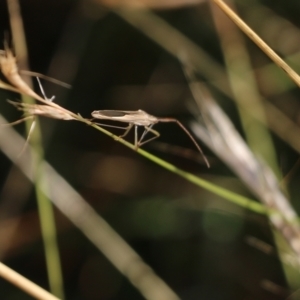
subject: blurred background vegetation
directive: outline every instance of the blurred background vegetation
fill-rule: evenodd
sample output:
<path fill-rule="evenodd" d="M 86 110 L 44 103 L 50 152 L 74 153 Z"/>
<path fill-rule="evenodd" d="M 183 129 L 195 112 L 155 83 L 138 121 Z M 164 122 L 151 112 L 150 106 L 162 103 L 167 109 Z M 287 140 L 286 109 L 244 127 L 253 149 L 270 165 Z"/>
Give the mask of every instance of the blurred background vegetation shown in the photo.
<path fill-rule="evenodd" d="M 170 173 L 108 137 L 83 124 L 41 118 L 42 136 L 46 159 L 129 244 L 183 300 L 206 299 L 285 299 L 291 294 L 274 243 L 267 217 L 241 208 Z M 56 103 L 89 119 L 91 111 L 100 109 L 133 110 L 142 109 L 156 116 L 177 118 L 188 126 L 192 116 L 189 105 L 193 100 L 179 60 L 146 35 L 142 28 L 135 28 L 120 16 L 113 1 L 66 0 L 48 1 L 27 0 L 20 3 L 28 49 L 30 69 L 72 84 L 71 91 L 44 81 L 43 85 L 48 97 L 56 95 Z M 32 185 L 4 154 L 0 153 L 0 260 L 41 286 L 49 288 L 37 206 Z M 59 211 L 55 209 L 55 215 L 66 299 L 145 299 L 114 267 L 90 241 Z M 242 0 L 235 3 L 240 16 L 299 72 L 300 30 L 300 3 L 296 0 L 281 1 L 277 0 Z M 207 169 L 200 155 L 194 150 L 193 145 L 180 129 L 171 124 L 159 124 L 155 127 L 161 134 L 160 139 L 144 146 L 148 151 L 181 168 L 218 185 L 246 196 L 255 197 L 233 173 L 207 148 L 200 143 L 211 164 L 211 168 Z M 225 65 L 221 44 L 209 3 L 203 0 L 189 5 L 179 5 L 181 1 L 165 1 L 147 3 L 154 14 L 178 30 L 204 50 L 216 64 Z M 260 93 L 295 123 L 299 125 L 299 90 L 248 38 L 244 38 Z M 280 176 L 284 179 L 293 206 L 299 210 L 299 152 L 271 131 Z M 245 136 L 236 104 L 222 93 L 215 90 L 215 98 L 241 134 Z M 10 122 L 18 119 L 20 115 L 5 99 L 18 100 L 20 95 L 0 90 L 0 111 Z M 31 299 L 31 297 L 0 278 L 0 299 Z M 10 24 L 6 1 L 0 0 L 0 41 L 4 40 L 5 33 L 10 32 Z M 24 135 L 24 127 L 20 125 L 15 128 Z M 159 25 L 148 30 L 159 30 Z M 132 134 L 127 140 L 133 140 Z"/>

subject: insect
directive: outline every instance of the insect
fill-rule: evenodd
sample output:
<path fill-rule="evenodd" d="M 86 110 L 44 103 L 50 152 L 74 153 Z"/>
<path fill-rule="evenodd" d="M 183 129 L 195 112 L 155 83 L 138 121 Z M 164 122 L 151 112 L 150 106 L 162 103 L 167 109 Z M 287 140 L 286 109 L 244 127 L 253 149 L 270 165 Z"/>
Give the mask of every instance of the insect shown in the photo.
<path fill-rule="evenodd" d="M 174 118 L 159 118 L 149 114 L 142 110 L 132 111 L 108 110 L 100 110 L 94 111 L 91 114 L 94 119 L 107 120 L 122 122 L 130 124 L 126 127 L 115 126 L 104 124 L 96 123 L 102 126 L 125 129 L 124 135 L 119 136 L 119 138 L 125 137 L 133 127 L 135 131 L 134 138 L 134 144 L 136 150 L 143 145 L 159 137 L 161 133 L 151 128 L 156 124 L 160 122 L 169 123 L 167 122 L 172 122 L 176 123 L 182 128 L 192 141 L 202 156 L 208 168 L 210 167 L 208 160 L 204 154 L 202 150 L 196 141 L 191 134 L 181 122 Z M 144 126 L 144 131 L 139 139 L 138 138 L 138 126 Z M 145 140 L 145 135 L 150 132 L 155 136 Z"/>

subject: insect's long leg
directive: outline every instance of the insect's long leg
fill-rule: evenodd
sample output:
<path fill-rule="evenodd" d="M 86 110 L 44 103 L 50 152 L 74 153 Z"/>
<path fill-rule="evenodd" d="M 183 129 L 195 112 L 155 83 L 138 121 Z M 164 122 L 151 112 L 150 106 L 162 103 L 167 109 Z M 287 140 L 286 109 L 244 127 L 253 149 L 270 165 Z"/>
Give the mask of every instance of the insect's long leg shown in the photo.
<path fill-rule="evenodd" d="M 179 121 L 177 119 L 171 118 L 160 118 L 159 121 L 162 122 L 176 122 L 190 138 L 202 156 L 208 168 L 210 168 L 210 166 L 209 162 L 207 158 L 204 154 L 202 150 L 194 138 L 184 125 Z"/>
<path fill-rule="evenodd" d="M 154 124 L 151 124 L 151 125 L 147 127 L 148 126 L 144 126 L 144 131 L 140 139 L 139 140 L 139 144 L 141 144 L 142 140 L 145 138 L 146 134 L 150 131 Z"/>
<path fill-rule="evenodd" d="M 96 122 L 93 122 L 94 124 L 99 125 L 103 127 L 107 127 L 121 129 L 126 130 L 125 132 L 127 131 L 129 126 L 125 127 L 112 125 L 105 124 Z M 122 137 L 121 135 L 120 137 Z"/>
<path fill-rule="evenodd" d="M 43 96 L 45 100 L 52 101 L 55 99 L 55 96 L 50 97 L 52 98 L 47 98 L 47 97 L 43 88 L 40 80 L 39 77 L 36 77 L 39 87 Z"/>
<path fill-rule="evenodd" d="M 150 127 L 144 126 L 145 130 L 140 139 L 138 143 L 138 145 L 139 147 L 159 137 L 160 136 L 159 132 L 156 132 L 158 131 L 152 129 L 153 124 L 149 126 Z M 141 141 L 143 140 L 145 136 L 148 132 L 150 132 L 154 134 L 154 137 L 152 137 L 143 142 Z"/>
<path fill-rule="evenodd" d="M 133 123 L 129 123 L 128 127 L 127 127 L 123 129 L 127 129 L 126 130 L 123 135 L 119 136 L 119 138 L 123 138 L 123 137 L 127 136 L 127 135 L 133 126 L 134 124 Z"/>
<path fill-rule="evenodd" d="M 97 125 L 101 125 L 99 126 L 114 128 L 121 129 L 125 130 L 124 134 L 123 134 L 119 136 L 118 135 L 118 139 L 127 136 L 127 135 L 133 126 L 135 124 L 131 123 L 128 123 L 130 124 L 126 127 L 122 127 L 120 126 L 110 125 L 101 123 L 93 122 Z M 135 139 L 136 139 L 137 131 L 136 131 L 135 135 Z M 135 147 L 137 144 L 138 143 L 135 143 Z"/>
<path fill-rule="evenodd" d="M 136 124 L 135 127 L 134 140 L 135 150 L 137 150 L 139 146 L 138 143 L 138 127 Z"/>

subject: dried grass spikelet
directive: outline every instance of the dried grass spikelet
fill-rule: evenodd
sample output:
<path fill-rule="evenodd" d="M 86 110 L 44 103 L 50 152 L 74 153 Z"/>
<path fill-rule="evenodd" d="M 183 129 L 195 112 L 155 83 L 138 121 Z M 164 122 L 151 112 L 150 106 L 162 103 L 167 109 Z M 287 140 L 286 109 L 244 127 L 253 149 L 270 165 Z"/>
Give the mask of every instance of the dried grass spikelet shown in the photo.
<path fill-rule="evenodd" d="M 26 142 L 19 156 L 21 156 L 36 126 L 36 116 L 41 116 L 64 120 L 77 120 L 80 118 L 70 111 L 52 102 L 53 97 L 50 99 L 47 98 L 39 81 L 38 80 L 42 93 L 45 98 L 43 98 L 34 92 L 30 86 L 23 80 L 19 73 L 16 58 L 13 53 L 9 48 L 6 42 L 4 44 L 4 50 L 0 50 L 0 70 L 7 80 L 12 86 L 0 82 L 0 87 L 18 92 L 33 98 L 45 104 L 41 105 L 29 103 L 23 103 L 8 101 L 9 103 L 13 105 L 19 110 L 23 111 L 25 115 L 24 117 L 14 122 L 7 124 L 0 124 L 3 126 L 10 125 L 16 125 L 30 119 L 34 119 L 29 130 Z M 33 73 L 33 76 L 43 77 L 49 80 L 49 77 L 37 73 Z M 56 79 L 51 79 L 52 82 L 59 83 Z M 70 87 L 69 85 L 65 85 L 66 87 Z M 28 75 L 31 72 L 27 71 Z"/>
<path fill-rule="evenodd" d="M 67 120 L 76 120 L 72 115 L 72 113 L 60 108 L 60 106 L 57 107 L 48 105 L 43 105 L 23 103 L 6 100 L 11 104 L 19 110 L 24 112 L 25 116 L 19 120 L 6 124 L 0 124 L 3 126 L 11 126 L 19 124 L 30 119 L 34 119 L 30 127 L 26 141 L 19 155 L 20 157 L 25 150 L 34 129 L 36 125 L 36 121 L 35 116 L 42 116 L 56 119 Z M 48 101 L 46 102 L 53 103 Z"/>
<path fill-rule="evenodd" d="M 66 111 L 52 106 L 44 105 L 21 103 L 8 100 L 9 103 L 13 105 L 19 110 L 24 112 L 26 116 L 25 119 L 35 116 L 42 116 L 56 119 L 67 120 L 75 120 L 75 118 L 70 114 Z"/>
<path fill-rule="evenodd" d="M 7 80 L 12 86 L 11 87 L 4 83 L 1 83 L 1 87 L 10 90 L 24 94 L 29 96 L 39 101 L 54 107 L 60 107 L 54 103 L 47 103 L 48 99 L 43 98 L 33 91 L 31 87 L 23 80 L 18 69 L 16 57 L 13 54 L 12 50 L 8 46 L 6 42 L 4 44 L 4 50 L 0 50 L 0 70 Z M 62 82 L 53 78 L 35 72 L 27 71 L 22 71 L 22 73 L 33 76 L 40 77 L 52 82 L 60 85 L 67 88 L 71 87 L 70 85 Z"/>
<path fill-rule="evenodd" d="M 16 61 L 16 57 L 14 56 L 12 51 L 8 47 L 7 43 L 4 43 L 4 50 L 0 50 L 0 69 L 3 74 L 6 78 L 8 82 L 12 85 L 9 89 L 31 97 L 47 105 L 26 104 L 16 103 L 9 102 L 15 106 L 20 110 L 24 110 L 27 114 L 32 116 L 37 115 L 42 115 L 48 117 L 65 120 L 74 120 L 77 116 L 73 113 L 53 102 L 48 101 L 52 99 L 43 98 L 34 92 L 31 88 L 20 76 Z M 51 81 L 57 83 L 61 84 L 66 87 L 70 87 L 70 85 L 62 83 L 60 81 L 50 78 Z M 32 73 L 48 80 L 49 80 L 49 77 L 36 73 Z M 31 116 L 29 116 L 24 119 L 27 119 Z M 28 74 L 32 72 L 27 71 Z"/>
<path fill-rule="evenodd" d="M 33 97 L 33 98 L 41 101 L 44 102 L 45 100 L 33 91 L 21 77 L 19 74 L 15 56 L 14 56 L 12 52 L 7 45 L 7 43 L 5 43 L 5 49 L 0 51 L 0 67 L 1 71 L 11 85 L 15 87 L 20 93 Z"/>

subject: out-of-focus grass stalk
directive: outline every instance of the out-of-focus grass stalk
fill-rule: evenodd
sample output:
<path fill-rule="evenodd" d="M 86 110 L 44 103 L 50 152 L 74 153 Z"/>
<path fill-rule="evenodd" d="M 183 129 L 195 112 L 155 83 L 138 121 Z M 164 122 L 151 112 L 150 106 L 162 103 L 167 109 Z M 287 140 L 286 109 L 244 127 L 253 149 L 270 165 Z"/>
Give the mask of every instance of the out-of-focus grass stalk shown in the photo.
<path fill-rule="evenodd" d="M 50 290 L 52 293 L 61 299 L 64 299 L 63 282 L 59 250 L 57 240 L 57 234 L 53 206 L 45 194 L 41 192 L 41 186 L 47 186 L 47 180 L 43 171 L 40 167 L 43 161 L 44 153 L 42 145 L 42 138 L 39 124 L 37 123 L 31 136 L 30 144 L 37 153 L 36 160 L 32 162 L 35 167 L 35 190 L 37 201 L 42 235 L 45 251 L 46 264 L 47 268 Z M 30 122 L 26 121 L 27 132 L 30 132 Z"/>
<path fill-rule="evenodd" d="M 50 289 L 52 293 L 62 299 L 64 298 L 62 273 L 58 246 L 56 236 L 57 235 L 56 230 L 53 207 L 50 201 L 44 194 L 40 192 L 40 188 L 41 184 L 45 184 L 45 178 L 43 173 L 41 172 L 40 165 L 43 160 L 44 155 L 41 132 L 38 119 L 35 117 L 34 125 L 31 120 L 26 120 L 26 130 L 28 135 L 31 131 L 31 134 L 29 142 L 35 150 L 37 154 L 36 159 L 33 163 L 35 168 L 35 191 L 38 205 L 39 215 L 45 251 L 45 255 Z M 28 57 L 25 34 L 18 0 L 8 0 L 7 2 L 9 13 L 12 33 L 15 49 L 19 64 L 21 68 L 28 69 Z M 34 103 L 33 99 L 30 97 L 22 95 L 22 101 L 25 103 Z M 34 130 L 32 132 L 32 126 L 34 126 Z"/>

